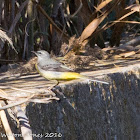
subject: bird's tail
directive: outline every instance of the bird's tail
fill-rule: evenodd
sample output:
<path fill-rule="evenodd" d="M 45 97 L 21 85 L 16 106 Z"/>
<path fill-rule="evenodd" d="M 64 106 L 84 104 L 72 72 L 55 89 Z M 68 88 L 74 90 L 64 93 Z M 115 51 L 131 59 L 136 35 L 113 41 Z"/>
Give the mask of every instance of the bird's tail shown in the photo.
<path fill-rule="evenodd" d="M 106 84 L 110 84 L 107 82 L 94 79 L 92 77 L 84 76 L 83 74 L 81 78 L 83 79 L 87 79 L 87 80 L 99 83 Z"/>

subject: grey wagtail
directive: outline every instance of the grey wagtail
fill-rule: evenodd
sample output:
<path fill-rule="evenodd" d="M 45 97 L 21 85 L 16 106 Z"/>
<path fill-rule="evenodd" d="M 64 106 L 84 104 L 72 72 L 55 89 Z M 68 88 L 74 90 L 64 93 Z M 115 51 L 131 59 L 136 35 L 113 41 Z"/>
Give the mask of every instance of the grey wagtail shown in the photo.
<path fill-rule="evenodd" d="M 74 72 L 69 68 L 61 63 L 50 57 L 50 55 L 47 51 L 41 50 L 36 52 L 33 51 L 37 56 L 38 57 L 37 62 L 35 65 L 35 66 L 37 70 L 40 74 L 40 75 L 49 80 L 56 80 L 57 82 L 56 86 L 57 85 L 59 84 L 59 81 L 67 81 L 77 79 L 86 79 L 97 82 L 105 84 L 109 84 L 109 83 L 97 80 L 95 80 L 89 79 L 91 78 L 86 76 L 79 74 L 81 73 Z"/>

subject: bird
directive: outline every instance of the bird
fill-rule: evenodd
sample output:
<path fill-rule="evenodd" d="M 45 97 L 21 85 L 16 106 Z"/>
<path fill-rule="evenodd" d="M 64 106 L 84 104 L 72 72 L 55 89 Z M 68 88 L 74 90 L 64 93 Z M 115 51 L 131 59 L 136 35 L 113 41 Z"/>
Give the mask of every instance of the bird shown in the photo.
<path fill-rule="evenodd" d="M 37 57 L 37 64 L 36 62 L 35 67 L 40 75 L 49 80 L 54 80 L 56 81 L 56 85 L 55 85 L 56 87 L 59 83 L 59 81 L 68 81 L 78 79 L 86 79 L 96 82 L 106 84 L 110 84 L 107 82 L 102 81 L 98 80 L 95 80 L 87 76 L 86 76 L 74 71 L 70 68 L 58 61 L 52 58 L 48 52 L 44 50 L 40 50 L 38 51 L 32 51 Z"/>

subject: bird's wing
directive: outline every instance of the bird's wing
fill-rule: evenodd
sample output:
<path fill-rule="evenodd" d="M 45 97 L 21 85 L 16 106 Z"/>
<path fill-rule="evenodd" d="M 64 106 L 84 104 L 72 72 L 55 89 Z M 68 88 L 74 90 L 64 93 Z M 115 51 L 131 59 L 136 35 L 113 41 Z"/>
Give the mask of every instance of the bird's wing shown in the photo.
<path fill-rule="evenodd" d="M 47 64 L 43 66 L 40 66 L 38 65 L 40 68 L 46 71 L 51 71 L 64 72 L 73 71 L 71 69 L 66 66 L 61 64 L 62 63 L 59 63 L 55 64 Z"/>
<path fill-rule="evenodd" d="M 67 69 L 69 71 L 74 71 L 74 70 L 70 68 L 65 65 L 61 64 L 61 68 Z"/>
<path fill-rule="evenodd" d="M 38 66 L 42 69 L 48 71 L 57 71 L 60 72 L 58 71 L 63 72 L 69 72 L 74 71 L 65 65 L 53 59 L 46 59 L 46 63 L 45 61 L 42 65 L 42 63 L 38 63 Z"/>

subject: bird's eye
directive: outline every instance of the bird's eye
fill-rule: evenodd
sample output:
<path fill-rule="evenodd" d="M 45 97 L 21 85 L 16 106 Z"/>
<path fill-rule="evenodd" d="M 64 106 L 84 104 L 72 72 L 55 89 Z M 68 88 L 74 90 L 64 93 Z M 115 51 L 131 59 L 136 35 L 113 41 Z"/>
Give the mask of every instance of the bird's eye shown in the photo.
<path fill-rule="evenodd" d="M 41 52 L 38 52 L 39 55 L 41 55 Z"/>

